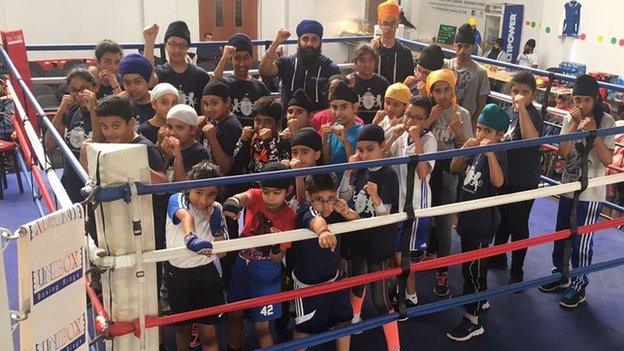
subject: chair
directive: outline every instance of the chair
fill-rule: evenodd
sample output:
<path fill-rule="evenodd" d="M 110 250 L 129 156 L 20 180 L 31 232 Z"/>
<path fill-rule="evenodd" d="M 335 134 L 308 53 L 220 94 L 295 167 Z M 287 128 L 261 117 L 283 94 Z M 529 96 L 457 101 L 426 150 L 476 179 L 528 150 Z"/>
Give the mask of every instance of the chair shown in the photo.
<path fill-rule="evenodd" d="M 46 77 L 45 72 L 43 68 L 38 62 L 30 61 L 29 60 L 28 64 L 31 75 L 31 77 Z"/>
<path fill-rule="evenodd" d="M 10 158 L 13 164 L 12 168 L 15 172 L 17 179 L 19 189 L 20 193 L 24 193 L 24 191 L 21 176 L 21 170 L 18 163 L 17 158 L 17 145 L 13 142 L 2 140 L 0 140 L 0 200 L 4 200 L 4 189 L 8 189 L 7 170 L 6 166 Z"/>
<path fill-rule="evenodd" d="M 46 95 L 53 95 L 55 94 L 55 90 L 51 87 L 49 85 L 41 84 L 33 84 L 31 91 L 35 97 Z"/>
<path fill-rule="evenodd" d="M 49 95 L 44 95 L 36 96 L 36 99 L 39 103 L 42 108 L 42 109 L 46 110 L 53 109 L 57 109 L 60 105 L 57 97 L 53 94 Z"/>

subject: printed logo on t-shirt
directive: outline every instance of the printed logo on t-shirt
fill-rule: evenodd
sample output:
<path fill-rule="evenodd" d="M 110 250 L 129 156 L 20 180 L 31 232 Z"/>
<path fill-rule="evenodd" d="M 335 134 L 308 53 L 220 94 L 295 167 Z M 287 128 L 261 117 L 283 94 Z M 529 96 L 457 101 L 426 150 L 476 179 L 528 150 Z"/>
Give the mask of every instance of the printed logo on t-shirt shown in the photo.
<path fill-rule="evenodd" d="M 375 211 L 374 206 L 370 197 L 363 188 L 360 192 L 354 194 L 353 197 L 354 207 L 355 211 L 359 213 L 361 217 L 366 218 L 375 216 Z"/>
<path fill-rule="evenodd" d="M 245 96 L 245 97 L 239 100 L 238 98 L 234 98 L 233 111 L 236 115 L 241 115 L 247 117 L 251 115 L 253 111 L 254 107 L 254 102 L 251 101 L 248 96 Z"/>
<path fill-rule="evenodd" d="M 369 88 L 365 94 L 359 96 L 359 101 L 360 105 L 364 107 L 366 110 L 370 110 L 374 108 L 375 107 L 381 108 L 382 97 L 378 93 L 376 96 L 371 93 L 370 88 Z"/>
<path fill-rule="evenodd" d="M 456 70 L 459 77 L 455 90 L 458 100 L 458 104 L 463 107 L 468 94 L 470 87 L 471 82 L 473 78 L 469 70 Z"/>
<path fill-rule="evenodd" d="M 192 92 L 187 93 L 183 91 L 181 85 L 179 88 L 181 103 L 184 104 L 188 105 L 194 108 L 196 104 L 195 99 L 195 94 L 196 93 Z"/>
<path fill-rule="evenodd" d="M 65 138 L 73 149 L 80 149 L 84 141 L 92 136 L 92 132 L 86 133 L 84 126 L 85 122 L 82 121 L 74 125 L 72 129 L 66 132 Z"/>
<path fill-rule="evenodd" d="M 466 176 L 463 183 L 463 190 L 464 190 L 470 193 L 475 194 L 478 190 L 483 184 L 482 173 L 476 171 L 477 164 L 473 164 L 468 168 L 466 172 Z"/>

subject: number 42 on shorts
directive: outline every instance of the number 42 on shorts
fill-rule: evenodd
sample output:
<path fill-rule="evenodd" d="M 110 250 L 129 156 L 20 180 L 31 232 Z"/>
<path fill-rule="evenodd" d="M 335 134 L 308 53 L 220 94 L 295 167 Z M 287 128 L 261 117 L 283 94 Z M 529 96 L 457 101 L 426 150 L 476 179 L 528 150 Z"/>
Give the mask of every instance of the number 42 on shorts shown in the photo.
<path fill-rule="evenodd" d="M 267 306 L 263 306 L 260 312 L 263 316 L 268 316 L 273 315 L 273 305 L 265 305 Z"/>

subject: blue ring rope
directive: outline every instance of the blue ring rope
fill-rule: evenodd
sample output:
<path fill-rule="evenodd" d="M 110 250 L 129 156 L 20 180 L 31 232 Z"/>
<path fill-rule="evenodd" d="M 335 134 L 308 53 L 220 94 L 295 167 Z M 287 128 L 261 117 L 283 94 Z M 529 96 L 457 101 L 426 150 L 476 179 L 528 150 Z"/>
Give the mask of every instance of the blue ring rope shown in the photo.
<path fill-rule="evenodd" d="M 353 163 L 346 163 L 264 173 L 259 173 L 227 176 L 218 178 L 151 185 L 147 184 L 137 183 L 137 194 L 142 195 L 180 191 L 192 188 L 210 186 L 218 186 L 259 181 L 270 179 L 302 176 L 332 172 L 340 172 L 350 169 L 359 169 L 404 164 L 414 159 L 410 156 L 405 156 Z M 494 152 L 536 146 L 546 143 L 554 143 L 582 139 L 594 135 L 601 136 L 624 133 L 624 126 L 597 130 L 590 132 L 583 132 L 561 135 L 556 135 L 540 138 L 499 143 L 491 145 L 427 153 L 418 155 L 418 161 L 427 161 L 474 155 L 486 152 Z M 96 193 L 96 199 L 101 202 L 107 202 L 128 197 L 128 184 L 120 186 L 101 189 Z"/>
<path fill-rule="evenodd" d="M 408 309 L 408 316 L 413 317 L 425 315 L 479 301 L 533 288 L 543 284 L 551 283 L 560 280 L 562 277 L 561 272 L 548 276 L 505 286 L 499 287 L 478 293 L 459 297 L 415 307 Z M 341 328 L 309 336 L 301 339 L 288 342 L 273 346 L 261 350 L 268 351 L 276 351 L 302 349 L 309 347 L 326 343 L 337 339 L 341 337 L 368 330 L 382 326 L 390 322 L 398 320 L 399 314 L 395 312 L 390 314 L 383 315 Z M 572 277 L 613 268 L 624 265 L 624 257 L 570 270 L 570 277 Z"/>

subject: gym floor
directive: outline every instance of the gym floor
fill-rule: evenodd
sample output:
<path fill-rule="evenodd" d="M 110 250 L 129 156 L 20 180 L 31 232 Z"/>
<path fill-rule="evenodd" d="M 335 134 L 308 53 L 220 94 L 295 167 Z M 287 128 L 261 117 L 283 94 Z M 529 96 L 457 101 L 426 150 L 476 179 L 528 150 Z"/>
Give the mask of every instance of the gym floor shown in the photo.
<path fill-rule="evenodd" d="M 444 334 L 458 323 L 463 313 L 459 307 L 399 323 L 402 350 L 509 350 L 589 350 L 596 351 L 620 349 L 624 343 L 624 306 L 621 302 L 624 285 L 624 266 L 591 274 L 587 292 L 587 302 L 574 310 L 564 310 L 558 306 L 558 294 L 543 294 L 535 289 L 491 299 L 491 309 L 483 314 L 484 335 L 464 343 L 451 342 Z M 14 175 L 9 175 L 9 187 L 5 192 L 5 199 L 0 202 L 0 226 L 13 230 L 39 216 L 29 193 L 19 194 Z M 624 252 L 624 233 L 617 229 L 610 229 L 594 235 L 594 263 L 621 257 Z M 532 236 L 553 232 L 557 205 L 556 199 L 547 198 L 536 201 L 530 219 L 530 225 Z M 544 276 L 550 272 L 550 261 L 551 243 L 530 249 L 525 263 L 525 279 L 532 279 Z M 4 252 L 11 309 L 17 309 L 17 255 L 15 243 L 11 243 Z M 353 337 L 351 350 L 385 350 L 385 340 L 379 328 Z M 435 280 L 433 272 L 424 272 L 417 275 L 418 292 L 421 303 L 440 301 L 432 292 Z M 458 266 L 450 268 L 449 283 L 452 294 L 461 295 L 462 276 Z M 488 287 L 494 287 L 506 284 L 509 274 L 502 270 L 490 270 L 488 276 Z M 174 350 L 172 330 L 166 332 L 169 350 Z M 246 327 L 247 345 L 252 348 L 256 342 Z M 312 348 L 314 350 L 333 350 L 332 343 Z M 453 242 L 453 252 L 459 252 L 459 241 L 456 235 Z M 221 340 L 221 349 L 225 350 L 225 340 Z M 370 300 L 363 314 L 370 310 Z M 220 325 L 220 334 L 225 331 Z"/>

